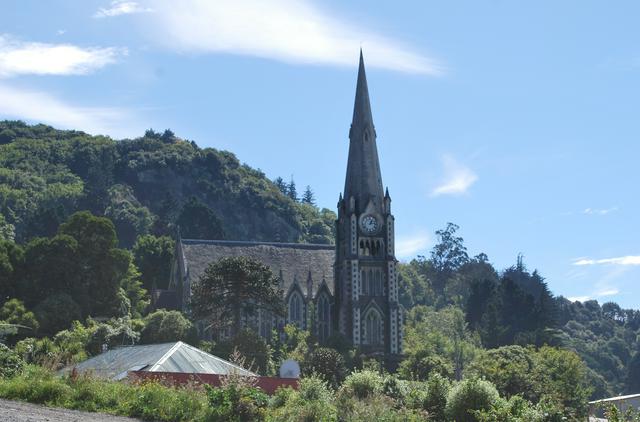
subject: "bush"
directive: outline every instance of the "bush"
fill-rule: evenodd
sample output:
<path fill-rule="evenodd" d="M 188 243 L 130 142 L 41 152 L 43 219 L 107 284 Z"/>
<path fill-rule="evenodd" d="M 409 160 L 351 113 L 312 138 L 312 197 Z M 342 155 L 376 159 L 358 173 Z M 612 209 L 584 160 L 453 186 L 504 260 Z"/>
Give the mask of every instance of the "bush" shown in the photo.
<path fill-rule="evenodd" d="M 489 410 L 476 411 L 476 416 L 480 422 L 535 422 L 552 421 L 555 419 L 549 418 L 549 414 L 543 412 L 536 408 L 527 400 L 519 396 L 513 396 L 508 400 L 499 398 Z"/>
<path fill-rule="evenodd" d="M 344 378 L 346 369 L 343 357 L 335 349 L 323 347 L 321 347 L 308 354 L 302 362 L 301 367 L 303 375 L 308 376 L 314 374 L 318 376 L 335 388 L 338 387 Z"/>
<path fill-rule="evenodd" d="M 299 391 L 295 391 L 288 388 L 278 390 L 271 403 L 273 411 L 269 420 L 280 422 L 294 422 L 333 421 L 337 420 L 337 412 L 334 404 L 335 398 L 332 392 L 328 387 L 326 382 L 317 377 L 301 378 Z"/>
<path fill-rule="evenodd" d="M 178 311 L 157 310 L 144 318 L 145 326 L 141 333 L 140 343 L 145 344 L 165 343 L 169 342 L 182 341 L 192 344 L 197 343 L 197 333 L 193 324 Z"/>
<path fill-rule="evenodd" d="M 242 422 L 261 421 L 264 417 L 264 412 L 268 403 L 268 396 L 261 390 L 254 387 L 243 387 L 235 384 L 231 384 L 224 387 L 218 388 L 213 388 L 209 386 L 205 386 L 209 403 L 211 410 L 212 421 L 227 422 Z"/>
<path fill-rule="evenodd" d="M 360 371 L 354 372 L 347 377 L 344 382 L 341 389 L 343 393 L 357 398 L 362 399 L 373 395 L 378 394 L 382 391 L 382 385 L 383 379 L 381 375 L 376 372 L 369 370 L 364 370 Z"/>
<path fill-rule="evenodd" d="M 396 376 L 390 375 L 386 375 L 383 379 L 382 383 L 381 392 L 388 397 L 392 399 L 396 402 L 397 407 L 403 406 L 409 392 L 409 386 L 407 381 L 398 379 Z"/>
<path fill-rule="evenodd" d="M 490 409 L 498 399 L 499 395 L 495 387 L 490 382 L 474 378 L 459 381 L 449 392 L 445 411 L 448 418 L 457 422 L 475 422 L 479 420 L 475 411 L 486 411 Z"/>
<path fill-rule="evenodd" d="M 10 378 L 15 376 L 21 373 L 25 365 L 25 363 L 21 356 L 17 353 L 8 348 L 6 345 L 0 343 L 0 378 Z"/>
<path fill-rule="evenodd" d="M 445 412 L 448 394 L 450 389 L 450 382 L 445 378 L 438 374 L 433 374 L 427 382 L 412 383 L 407 399 L 408 406 L 415 409 L 420 409 L 425 411 L 429 414 L 430 420 L 438 422 L 446 420 Z"/>
<path fill-rule="evenodd" d="M 341 397 L 338 402 L 338 413 L 340 416 L 340 421 L 358 422 L 374 422 L 378 421 L 391 422 L 415 422 L 427 420 L 427 415 L 418 411 L 411 409 L 397 409 L 395 401 L 389 397 L 381 394 L 376 394 L 363 399 L 358 399 L 354 397 Z"/>

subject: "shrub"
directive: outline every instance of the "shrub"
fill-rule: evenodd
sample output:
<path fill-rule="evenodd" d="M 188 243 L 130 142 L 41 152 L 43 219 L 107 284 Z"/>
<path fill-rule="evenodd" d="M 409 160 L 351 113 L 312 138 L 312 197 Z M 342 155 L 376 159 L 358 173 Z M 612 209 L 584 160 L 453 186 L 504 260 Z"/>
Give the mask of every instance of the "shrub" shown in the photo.
<path fill-rule="evenodd" d="M 231 384 L 224 387 L 216 388 L 205 386 L 210 407 L 211 407 L 211 416 L 213 421 L 228 422 L 247 422 L 263 420 L 264 415 L 264 411 L 268 403 L 268 396 L 261 390 L 254 387 L 243 387 L 235 384 Z"/>
<path fill-rule="evenodd" d="M 398 379 L 396 376 L 390 375 L 386 375 L 383 379 L 381 388 L 381 392 L 388 397 L 396 401 L 397 406 L 401 406 L 404 405 L 407 396 L 409 392 L 409 386 L 407 381 Z"/>
<path fill-rule="evenodd" d="M 450 386 L 450 382 L 445 378 L 438 374 L 433 374 L 427 382 L 417 382 L 412 384 L 407 399 L 407 405 L 412 408 L 424 410 L 429 414 L 430 420 L 438 422 L 446 420 L 445 411 Z"/>
<path fill-rule="evenodd" d="M 145 344 L 163 343 L 177 341 L 183 341 L 194 345 L 197 341 L 197 333 L 193 324 L 178 311 L 169 311 L 161 309 L 149 314 L 144 318 L 145 326 L 141 333 L 140 343 Z"/>
<path fill-rule="evenodd" d="M 338 402 L 338 413 L 340 417 L 339 421 L 360 422 L 373 422 L 377 421 L 392 422 L 412 422 L 425 421 L 427 415 L 413 409 L 396 409 L 396 402 L 391 398 L 381 394 L 376 394 L 363 399 L 358 399 L 354 397 L 342 397 Z"/>
<path fill-rule="evenodd" d="M 64 383 L 62 379 L 54 376 L 52 372 L 46 369 L 36 366 L 28 365 L 22 374 L 6 380 L 0 383 L 0 396 L 4 398 L 16 400 L 23 400 L 33 403 L 55 405 L 61 406 L 71 395 L 72 391 L 70 387 Z"/>
<path fill-rule="evenodd" d="M 308 354 L 302 362 L 301 367 L 303 375 L 308 376 L 314 374 L 320 377 L 331 385 L 332 387 L 337 388 L 344 378 L 346 369 L 343 357 L 335 349 L 323 347 L 321 347 Z"/>
<path fill-rule="evenodd" d="M 14 348 L 14 349 L 27 363 L 54 366 L 58 362 L 59 348 L 47 337 L 41 339 L 29 338 L 19 341 Z"/>
<path fill-rule="evenodd" d="M 485 410 L 475 411 L 477 419 L 482 422 L 534 422 L 553 421 L 554 419 L 549 418 L 550 415 L 537 409 L 527 400 L 519 396 L 513 396 L 508 400 L 500 398 L 493 404 L 489 410 Z"/>
<path fill-rule="evenodd" d="M 276 393 L 277 398 L 272 399 L 272 410 L 270 420 L 276 422 L 302 422 L 325 421 L 333 421 L 337 420 L 337 412 L 334 403 L 334 396 L 332 392 L 328 387 L 326 382 L 317 377 L 301 378 L 299 391 L 294 391 L 290 389 L 281 389 Z"/>
<path fill-rule="evenodd" d="M 10 378 L 21 373 L 25 365 L 25 363 L 21 356 L 17 353 L 8 348 L 6 345 L 0 343 L 0 377 L 5 378 Z"/>
<path fill-rule="evenodd" d="M 345 379 L 341 389 L 344 393 L 355 397 L 361 399 L 380 393 L 382 390 L 382 385 L 383 379 L 381 375 L 376 372 L 369 370 L 364 370 L 360 371 L 354 372 Z"/>
<path fill-rule="evenodd" d="M 462 381 L 456 384 L 449 392 L 445 411 L 448 418 L 457 422 L 475 422 L 479 420 L 474 411 L 485 410 L 489 410 L 494 403 L 498 400 L 499 395 L 495 387 L 490 382 L 474 378 L 470 378 Z"/>

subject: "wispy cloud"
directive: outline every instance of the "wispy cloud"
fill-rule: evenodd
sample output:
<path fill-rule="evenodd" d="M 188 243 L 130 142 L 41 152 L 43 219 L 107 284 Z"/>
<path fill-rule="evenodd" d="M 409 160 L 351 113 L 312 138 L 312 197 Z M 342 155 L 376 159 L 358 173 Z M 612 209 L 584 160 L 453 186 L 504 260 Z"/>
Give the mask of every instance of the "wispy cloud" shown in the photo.
<path fill-rule="evenodd" d="M 119 0 L 115 0 L 111 2 L 109 7 L 104 8 L 100 8 L 93 16 L 95 18 L 102 18 L 113 17 L 123 15 L 140 13 L 151 12 L 152 10 L 151 8 L 145 7 L 134 1 Z"/>
<path fill-rule="evenodd" d="M 597 259 L 579 258 L 573 261 L 573 265 L 579 266 L 590 265 L 614 265 L 631 266 L 640 265 L 640 255 L 630 255 L 626 256 L 618 257 L 602 259 Z"/>
<path fill-rule="evenodd" d="M 597 296 L 601 297 L 617 295 L 620 292 L 619 289 L 615 288 L 609 288 L 611 289 L 602 290 L 596 293 Z"/>
<path fill-rule="evenodd" d="M 433 75 L 441 75 L 445 69 L 437 61 L 396 41 L 360 27 L 356 24 L 341 19 L 323 10 L 312 0 L 185 0 L 179 1 L 159 0 L 152 3 L 154 11 L 154 20 L 145 20 L 150 27 L 148 32 L 156 42 L 181 52 L 206 53 L 223 53 L 253 56 L 294 63 L 348 66 L 353 67 L 357 60 L 358 48 L 363 47 L 367 65 L 403 72 Z"/>
<path fill-rule="evenodd" d="M 120 56 L 128 54 L 126 49 L 113 47 L 103 48 L 96 47 L 84 48 L 69 44 L 53 44 L 19 41 L 7 35 L 0 35 L 0 77 L 8 77 L 27 74 L 42 75 L 80 75 L 89 73 L 117 61 Z"/>
<path fill-rule="evenodd" d="M 617 211 L 620 209 L 617 207 L 609 207 L 611 208 L 601 209 L 587 208 L 583 210 L 583 214 L 590 215 L 606 215 L 613 212 Z"/>
<path fill-rule="evenodd" d="M 432 190 L 431 195 L 433 197 L 444 195 L 460 195 L 466 193 L 471 186 L 478 180 L 478 176 L 469 168 L 460 163 L 450 155 L 444 155 L 442 160 L 444 171 L 444 177 L 442 182 Z"/>
<path fill-rule="evenodd" d="M 396 256 L 401 259 L 408 259 L 416 257 L 417 254 L 426 250 L 429 246 L 431 242 L 430 236 L 425 232 L 419 232 L 410 236 L 400 237 L 396 240 Z"/>
<path fill-rule="evenodd" d="M 16 118 L 29 121 L 42 122 L 60 127 L 81 130 L 94 134 L 107 134 L 121 137 L 133 135 L 140 132 L 143 128 L 135 128 L 135 115 L 129 110 L 110 108 L 80 107 L 69 104 L 49 94 L 42 92 L 19 89 L 0 83 L 0 118 Z"/>

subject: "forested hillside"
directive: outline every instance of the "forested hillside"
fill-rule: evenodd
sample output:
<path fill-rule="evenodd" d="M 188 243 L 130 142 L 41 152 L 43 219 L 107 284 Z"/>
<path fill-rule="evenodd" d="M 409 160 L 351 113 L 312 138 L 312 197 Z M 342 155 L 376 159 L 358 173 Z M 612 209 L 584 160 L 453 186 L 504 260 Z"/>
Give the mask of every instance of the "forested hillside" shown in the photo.
<path fill-rule="evenodd" d="M 505 381 L 515 375 L 509 371 L 527 371 L 519 365 L 530 360 L 525 349 L 508 349 L 512 345 L 541 347 L 547 345 L 575 351 L 588 366 L 587 376 L 592 390 L 591 396 L 600 398 L 626 392 L 633 393 L 640 391 L 640 311 L 621 308 L 611 301 L 600 305 L 597 301 L 575 302 L 551 294 L 543 277 L 537 270 L 530 272 L 520 255 L 512 267 L 499 271 L 492 266 L 485 254 L 469 257 L 457 225 L 449 223 L 446 228 L 436 232 L 439 240 L 429 257 L 420 257 L 400 266 L 402 289 L 401 302 L 409 311 L 407 321 L 407 359 L 403 365 L 407 372 L 427 374 L 435 368 L 443 374 L 455 375 L 466 370 L 473 372 L 472 362 L 486 349 L 505 350 L 492 358 L 498 360 L 502 356 L 504 365 L 496 375 Z"/>
<path fill-rule="evenodd" d="M 15 121 L 0 122 L 0 236 L 16 240 L 21 243 L 38 236 L 51 236 L 68 216 L 79 210 L 87 210 L 96 215 L 108 217 L 114 222 L 121 247 L 131 247 L 139 235 L 148 234 L 174 236 L 178 225 L 184 238 L 198 238 L 326 243 L 332 242 L 334 213 L 328 210 L 319 210 L 312 204 L 313 200 L 297 201 L 284 193 L 261 172 L 241 163 L 232 153 L 209 148 L 201 149 L 195 143 L 179 138 L 168 130 L 161 134 L 149 129 L 142 138 L 117 141 L 101 136 L 91 136 L 82 132 L 57 130 L 45 125 L 29 125 Z"/>
<path fill-rule="evenodd" d="M 31 126 L 20 122 L 0 122 L 0 324 L 16 324 L 21 328 L 5 338 L 26 361 L 37 362 L 55 355 L 60 361 L 77 360 L 98 353 L 102 344 L 112 345 L 183 340 L 197 343 L 192 322 L 178 312 L 150 310 L 149 290 L 167 285 L 177 227 L 182 237 L 332 243 L 334 212 L 316 207 L 309 187 L 299 200 L 294 181 L 268 180 L 263 173 L 239 162 L 232 153 L 198 146 L 167 131 L 161 134 L 150 130 L 141 138 L 119 141 L 74 131 L 60 131 L 44 125 Z M 453 382 L 480 377 L 490 381 L 503 397 L 521 396 L 542 409 L 549 400 L 566 414 L 582 414 L 586 397 L 602 397 L 625 392 L 640 393 L 640 311 L 622 309 L 614 303 L 574 302 L 550 294 L 541 271 L 529 270 L 520 256 L 511 268 L 496 269 L 485 254 L 469 256 L 458 226 L 450 223 L 436 233 L 438 241 L 429 255 L 399 265 L 401 301 L 406 310 L 405 355 L 397 374 L 405 380 L 431 382 L 439 379 Z M 335 350 L 319 347 L 313 333 L 302 333 L 291 327 L 283 344 L 267 344 L 258 336 L 245 334 L 232 344 L 259 359 L 261 371 L 272 374 L 281 358 L 298 358 L 309 371 L 326 373 L 330 382 L 338 385 L 348 371 L 366 364 L 354 349 L 337 337 L 332 340 Z M 233 349 L 229 344 L 199 345 L 223 356 Z"/>

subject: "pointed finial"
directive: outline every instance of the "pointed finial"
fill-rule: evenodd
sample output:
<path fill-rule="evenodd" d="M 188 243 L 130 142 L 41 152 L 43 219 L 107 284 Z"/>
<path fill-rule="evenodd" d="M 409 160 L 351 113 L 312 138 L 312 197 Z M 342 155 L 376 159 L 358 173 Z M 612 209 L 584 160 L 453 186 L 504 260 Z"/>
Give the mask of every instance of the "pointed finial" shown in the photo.
<path fill-rule="evenodd" d="M 385 193 L 385 197 L 387 197 L 388 199 L 389 195 L 390 197 L 388 187 L 386 187 Z"/>

